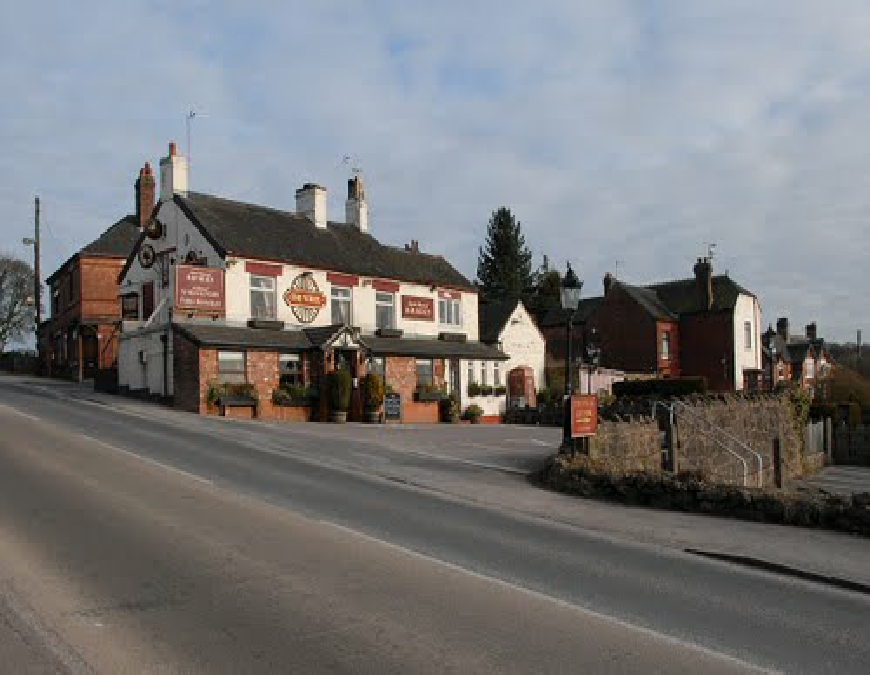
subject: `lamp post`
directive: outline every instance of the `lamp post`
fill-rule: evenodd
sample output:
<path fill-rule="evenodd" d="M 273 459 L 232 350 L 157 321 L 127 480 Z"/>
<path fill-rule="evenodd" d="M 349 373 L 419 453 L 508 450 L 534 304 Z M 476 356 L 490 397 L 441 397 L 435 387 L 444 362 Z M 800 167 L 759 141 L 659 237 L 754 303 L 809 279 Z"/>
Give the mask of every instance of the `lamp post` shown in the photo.
<path fill-rule="evenodd" d="M 770 354 L 770 391 L 774 392 L 776 388 L 775 374 L 776 372 L 776 357 L 777 351 L 772 338 L 770 344 L 769 350 Z"/>
<path fill-rule="evenodd" d="M 574 453 L 574 444 L 571 432 L 572 358 L 572 336 L 574 316 L 579 306 L 583 282 L 577 277 L 568 262 L 566 273 L 562 281 L 560 294 L 561 306 L 566 312 L 566 350 L 563 439 L 561 451 Z"/>

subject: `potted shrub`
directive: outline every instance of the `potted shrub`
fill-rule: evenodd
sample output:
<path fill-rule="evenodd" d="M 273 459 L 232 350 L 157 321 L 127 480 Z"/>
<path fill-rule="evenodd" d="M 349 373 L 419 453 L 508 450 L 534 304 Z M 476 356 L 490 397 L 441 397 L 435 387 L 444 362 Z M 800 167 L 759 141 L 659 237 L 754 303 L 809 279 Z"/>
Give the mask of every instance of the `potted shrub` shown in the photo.
<path fill-rule="evenodd" d="M 330 416 L 331 421 L 337 423 L 342 423 L 346 422 L 351 399 L 352 378 L 349 372 L 345 370 L 339 370 L 328 374 L 327 379 L 328 384 L 329 400 L 331 409 Z"/>
<path fill-rule="evenodd" d="M 455 395 L 450 395 L 440 401 L 440 417 L 442 422 L 449 423 L 456 423 L 459 418 L 459 403 Z"/>
<path fill-rule="evenodd" d="M 383 382 L 380 376 L 373 373 L 369 373 L 362 378 L 361 383 L 364 413 L 364 421 L 371 423 L 376 423 L 380 421 L 380 409 L 384 399 L 384 389 Z"/>
<path fill-rule="evenodd" d="M 479 406 L 475 404 L 472 404 L 467 407 L 463 413 L 463 419 L 469 420 L 473 424 L 480 424 L 480 419 L 483 414 L 483 409 Z"/>

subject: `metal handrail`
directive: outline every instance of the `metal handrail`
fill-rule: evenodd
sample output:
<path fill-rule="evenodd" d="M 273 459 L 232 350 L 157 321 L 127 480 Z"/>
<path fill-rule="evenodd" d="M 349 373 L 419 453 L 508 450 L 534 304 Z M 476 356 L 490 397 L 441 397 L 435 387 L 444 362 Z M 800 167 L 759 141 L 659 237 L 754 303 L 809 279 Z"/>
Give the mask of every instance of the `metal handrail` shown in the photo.
<path fill-rule="evenodd" d="M 672 405 L 679 405 L 690 414 L 714 427 L 722 434 L 730 439 L 739 446 L 743 448 L 757 457 L 759 470 L 758 473 L 758 486 L 763 488 L 763 459 L 760 453 L 754 450 L 747 444 L 723 428 L 716 425 L 702 417 L 695 411 L 686 404 L 681 401 L 674 401 Z"/>

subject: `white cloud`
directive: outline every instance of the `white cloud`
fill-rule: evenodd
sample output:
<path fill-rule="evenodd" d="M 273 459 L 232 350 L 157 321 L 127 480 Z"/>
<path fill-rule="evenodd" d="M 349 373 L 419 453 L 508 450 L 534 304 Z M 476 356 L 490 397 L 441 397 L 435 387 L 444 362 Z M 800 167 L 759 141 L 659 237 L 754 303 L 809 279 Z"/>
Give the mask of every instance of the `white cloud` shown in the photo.
<path fill-rule="evenodd" d="M 505 203 L 522 219 L 530 245 L 562 266 L 567 256 L 579 266 L 591 291 L 619 258 L 621 276 L 641 282 L 686 275 L 707 241 L 718 243 L 717 266 L 760 295 L 767 321 L 787 312 L 796 326 L 815 319 L 824 335 L 847 340 L 868 313 L 870 302 L 860 290 L 868 244 L 863 223 L 870 204 L 870 170 L 863 140 L 870 107 L 870 9 L 858 2 L 637 2 L 467 3 L 420 4 L 399 2 L 190 4 L 180 11 L 175 3 L 16 4 L 0 29 L 1 143 L 0 205 L 5 215 L 3 246 L 13 249 L 31 226 L 33 193 L 40 193 L 54 237 L 46 241 L 45 269 L 52 269 L 132 206 L 132 182 L 143 160 L 156 161 L 172 137 L 184 147 L 184 114 L 191 107 L 206 114 L 194 119 L 192 185 L 197 189 L 292 209 L 294 189 L 308 179 L 330 188 L 330 211 L 340 217 L 347 169 L 341 157 L 352 154 L 365 170 L 375 235 L 396 244 L 416 237 L 427 250 L 442 252 L 468 275 L 474 275 L 477 249 L 491 210 Z"/>

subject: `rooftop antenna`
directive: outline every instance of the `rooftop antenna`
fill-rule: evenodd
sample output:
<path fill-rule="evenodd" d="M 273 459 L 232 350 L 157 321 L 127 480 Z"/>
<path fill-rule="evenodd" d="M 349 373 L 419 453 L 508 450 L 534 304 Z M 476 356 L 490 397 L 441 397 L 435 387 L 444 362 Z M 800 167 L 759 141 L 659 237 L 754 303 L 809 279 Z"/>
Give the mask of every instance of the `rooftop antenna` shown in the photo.
<path fill-rule="evenodd" d="M 360 176 L 362 174 L 362 170 L 356 157 L 349 155 L 344 155 L 342 161 L 342 165 L 350 165 L 352 175 L 356 176 Z"/>
<path fill-rule="evenodd" d="M 716 243 L 707 243 L 707 256 L 708 260 L 712 261 L 714 257 L 715 253 Z"/>
<path fill-rule="evenodd" d="M 615 259 L 615 264 L 614 279 L 618 281 L 619 275 L 619 269 L 620 263 L 624 263 L 624 261 L 617 259 L 616 261 Z"/>

